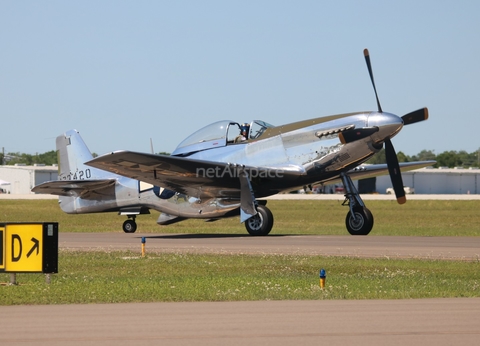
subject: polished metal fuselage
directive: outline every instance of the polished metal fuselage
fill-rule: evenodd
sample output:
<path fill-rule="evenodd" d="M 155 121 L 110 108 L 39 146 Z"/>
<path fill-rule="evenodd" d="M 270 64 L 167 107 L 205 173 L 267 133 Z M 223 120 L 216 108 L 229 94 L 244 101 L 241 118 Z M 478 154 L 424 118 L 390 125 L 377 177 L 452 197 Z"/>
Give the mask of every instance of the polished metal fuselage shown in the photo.
<path fill-rule="evenodd" d="M 327 182 L 338 177 L 341 172 L 345 172 L 363 163 L 381 148 L 385 139 L 393 137 L 401 130 L 403 123 L 401 118 L 393 114 L 374 112 L 358 112 L 308 120 L 277 127 L 270 128 L 258 139 L 190 153 L 183 155 L 189 158 L 214 162 L 229 163 L 233 165 L 269 168 L 278 175 L 262 179 L 257 183 L 252 178 L 252 186 L 255 198 L 261 198 L 281 192 L 298 189 L 309 185 Z M 119 176 L 114 188 L 115 194 L 100 200 L 65 197 L 59 198 L 63 211 L 76 213 L 112 211 L 140 207 L 157 210 L 163 213 L 158 222 L 167 224 L 173 217 L 192 218 L 215 218 L 236 214 L 240 205 L 240 198 L 211 198 L 203 199 L 177 193 L 168 198 L 160 198 L 151 187 L 142 187 L 139 181 Z M 379 129 L 369 136 L 347 143 L 342 143 L 339 137 L 342 129 L 349 128 L 359 129 L 374 127 Z M 294 174 L 282 175 L 281 172 L 297 172 Z"/>

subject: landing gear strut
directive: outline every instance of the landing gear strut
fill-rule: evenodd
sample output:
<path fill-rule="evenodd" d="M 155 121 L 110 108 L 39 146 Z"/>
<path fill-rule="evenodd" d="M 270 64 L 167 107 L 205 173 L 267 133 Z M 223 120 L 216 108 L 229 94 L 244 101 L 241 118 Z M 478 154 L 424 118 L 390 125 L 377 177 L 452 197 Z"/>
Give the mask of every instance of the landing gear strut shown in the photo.
<path fill-rule="evenodd" d="M 342 205 L 348 205 L 350 209 L 346 217 L 346 225 L 348 232 L 352 235 L 368 235 L 373 227 L 374 221 L 373 215 L 368 208 L 366 208 L 355 187 L 350 177 L 344 173 L 340 174 L 346 192 L 345 196 L 345 200 Z"/>
<path fill-rule="evenodd" d="M 128 215 L 129 220 L 128 218 L 123 224 L 123 231 L 126 233 L 133 233 L 136 231 L 137 227 L 137 225 L 135 221 L 135 215 Z"/>

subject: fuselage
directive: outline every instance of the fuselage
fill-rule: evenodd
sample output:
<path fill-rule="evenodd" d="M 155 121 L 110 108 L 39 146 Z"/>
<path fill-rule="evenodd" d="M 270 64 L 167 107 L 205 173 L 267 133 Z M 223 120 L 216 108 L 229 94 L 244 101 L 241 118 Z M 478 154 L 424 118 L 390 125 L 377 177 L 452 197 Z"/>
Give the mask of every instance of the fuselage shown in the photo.
<path fill-rule="evenodd" d="M 254 140 L 191 153 L 188 158 L 221 162 L 228 162 L 242 165 L 262 167 L 287 171 L 295 168 L 304 172 L 297 179 L 287 180 L 282 177 L 267 179 L 262 182 L 262 186 L 254 187 L 256 197 L 263 197 L 283 191 L 290 190 L 307 185 L 324 182 L 337 177 L 340 173 L 357 166 L 367 160 L 381 148 L 385 139 L 393 137 L 400 130 L 403 125 L 402 119 L 393 114 L 373 112 L 361 112 L 314 119 L 267 129 L 261 137 Z M 339 137 L 340 130 L 348 127 L 353 129 L 378 128 L 378 130 L 369 136 L 347 143 L 342 143 Z"/>
<path fill-rule="evenodd" d="M 381 148 L 385 139 L 393 137 L 403 126 L 402 119 L 393 114 L 374 112 L 360 112 L 313 119 L 276 127 L 267 128 L 260 137 L 240 143 L 229 143 L 227 139 L 229 135 L 225 132 L 225 142 L 217 141 L 215 147 L 189 152 L 182 151 L 182 157 L 209 161 L 273 169 L 277 174 L 261 179 L 252 179 L 252 186 L 255 197 L 260 198 L 281 192 L 300 188 L 307 185 L 322 183 L 337 178 L 339 174 L 355 167 L 364 162 Z M 126 211 L 144 208 L 162 211 L 165 224 L 175 217 L 194 218 L 214 218 L 230 215 L 235 215 L 240 205 L 240 198 L 216 198 L 202 199 L 177 193 L 163 193 L 161 189 L 140 182 L 136 180 L 118 176 L 116 181 L 114 197 L 106 198 L 97 202 L 87 199 L 68 197 L 61 197 L 60 204 L 64 211 L 74 213 L 112 211 Z M 341 134 L 347 130 L 351 132 L 356 130 L 360 131 L 367 128 L 375 128 L 372 134 L 350 141 L 342 142 Z M 278 172 L 295 170 L 301 173 L 287 179 Z"/>

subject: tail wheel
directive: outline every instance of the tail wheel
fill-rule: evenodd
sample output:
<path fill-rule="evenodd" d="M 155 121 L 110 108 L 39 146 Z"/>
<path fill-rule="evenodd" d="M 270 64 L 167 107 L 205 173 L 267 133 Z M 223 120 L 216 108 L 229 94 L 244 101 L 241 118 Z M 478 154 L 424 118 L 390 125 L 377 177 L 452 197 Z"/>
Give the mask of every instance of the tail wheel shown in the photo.
<path fill-rule="evenodd" d="M 273 215 L 267 207 L 263 205 L 258 205 L 256 209 L 257 209 L 257 214 L 253 216 L 246 221 L 245 222 L 245 226 L 249 234 L 253 236 L 264 236 L 268 235 L 271 230 L 273 226 Z"/>
<path fill-rule="evenodd" d="M 133 233 L 136 231 L 137 227 L 136 221 L 128 219 L 123 224 L 123 231 L 126 233 Z"/>
<path fill-rule="evenodd" d="M 350 210 L 348 213 L 346 219 L 346 225 L 348 232 L 352 235 L 368 235 L 373 227 L 374 219 L 372 214 L 369 209 L 363 207 L 354 209 L 354 213 L 355 217 L 354 219 Z"/>

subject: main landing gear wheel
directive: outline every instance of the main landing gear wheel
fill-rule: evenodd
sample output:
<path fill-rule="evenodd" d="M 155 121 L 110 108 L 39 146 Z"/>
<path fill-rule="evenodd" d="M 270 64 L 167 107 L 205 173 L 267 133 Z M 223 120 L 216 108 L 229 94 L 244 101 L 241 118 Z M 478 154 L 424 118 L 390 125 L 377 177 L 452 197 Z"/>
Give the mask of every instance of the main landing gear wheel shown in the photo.
<path fill-rule="evenodd" d="M 245 226 L 249 234 L 253 236 L 264 236 L 268 235 L 271 230 L 273 226 L 273 215 L 267 207 L 263 205 L 258 205 L 256 209 L 257 209 L 257 214 L 251 217 L 245 222 Z"/>
<path fill-rule="evenodd" d="M 136 231 L 137 227 L 136 221 L 129 219 L 123 223 L 123 231 L 126 233 L 133 233 Z"/>
<path fill-rule="evenodd" d="M 373 227 L 374 219 L 372 214 L 368 208 L 364 207 L 357 207 L 359 208 L 354 208 L 354 212 L 355 218 L 352 217 L 351 211 L 349 211 L 346 217 L 346 225 L 348 232 L 352 235 L 368 235 Z"/>

